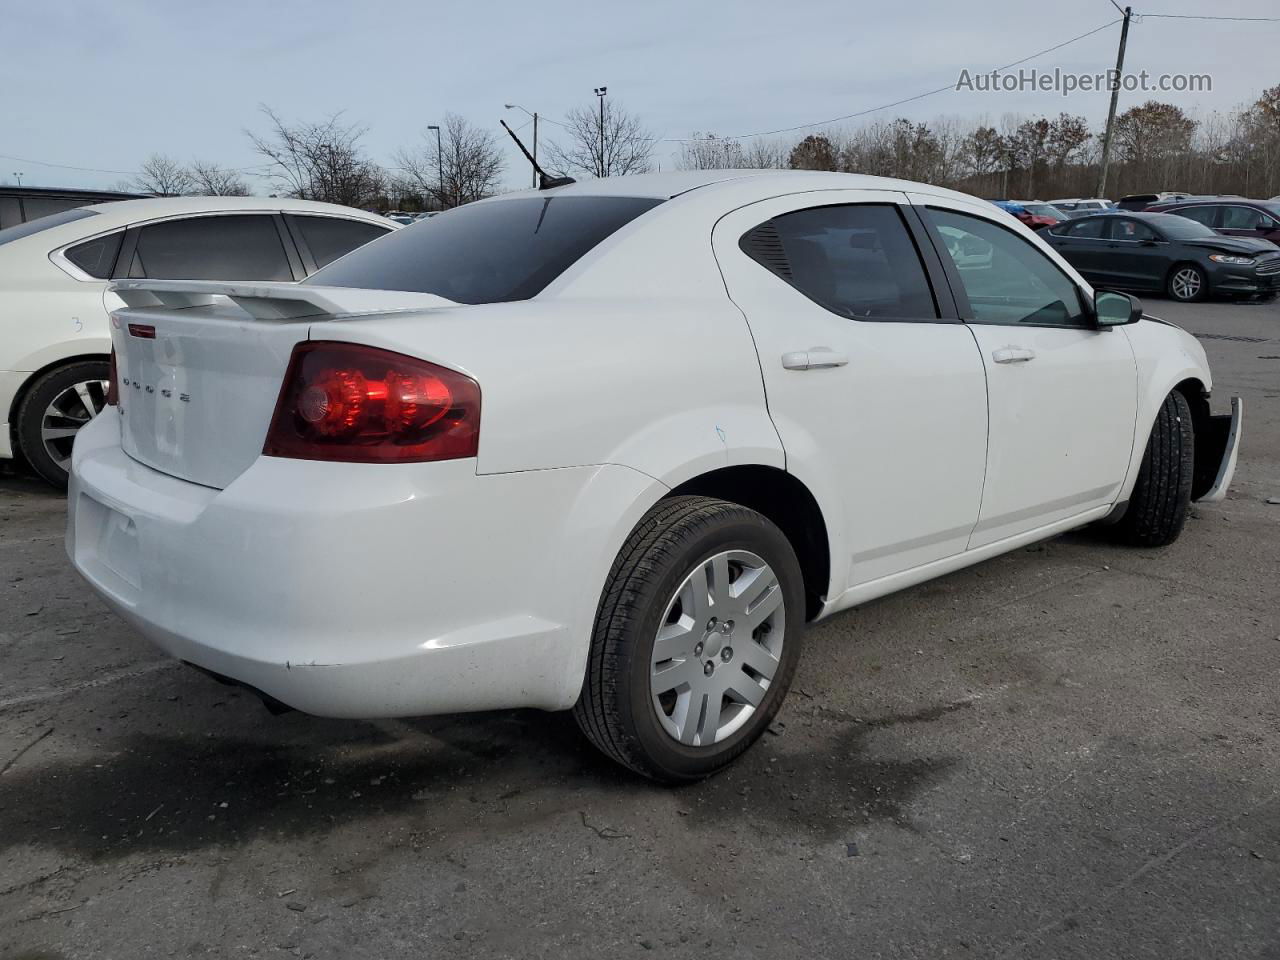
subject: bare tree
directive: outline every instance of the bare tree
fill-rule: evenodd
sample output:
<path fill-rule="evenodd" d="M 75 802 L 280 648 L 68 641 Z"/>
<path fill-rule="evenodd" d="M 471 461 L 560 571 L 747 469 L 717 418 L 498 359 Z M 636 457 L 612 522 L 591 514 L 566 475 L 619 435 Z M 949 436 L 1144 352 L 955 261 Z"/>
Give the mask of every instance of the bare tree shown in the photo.
<path fill-rule="evenodd" d="M 463 117 L 448 112 L 441 127 L 438 153 L 434 131 L 424 131 L 422 142 L 415 148 L 399 149 L 393 159 L 401 172 L 407 194 L 433 197 L 441 208 L 479 200 L 496 192 L 504 166 L 496 135 L 471 124 Z"/>
<path fill-rule="evenodd" d="M 718 137 L 712 133 L 703 134 L 695 132 L 691 139 L 681 144 L 679 156 L 676 163 L 678 169 L 693 170 L 740 169 L 746 166 L 746 155 L 740 143 L 735 139 Z"/>
<path fill-rule="evenodd" d="M 216 196 L 249 196 L 248 186 L 237 171 L 224 168 L 213 162 L 194 160 L 189 169 L 192 185 L 189 192 L 197 195 Z"/>
<path fill-rule="evenodd" d="M 607 98 L 601 107 L 586 107 L 574 108 L 566 116 L 563 126 L 564 143 L 553 142 L 548 147 L 549 164 L 557 173 L 579 172 L 594 176 L 617 176 L 648 171 L 655 142 L 638 117 Z"/>
<path fill-rule="evenodd" d="M 267 176 L 278 184 L 287 195 L 303 199 L 319 200 L 358 207 L 370 206 L 377 203 L 385 188 L 386 177 L 381 168 L 364 155 L 360 142 L 366 132 L 365 128 L 343 122 L 341 113 L 332 114 L 321 120 L 288 124 L 267 105 L 260 108 L 270 122 L 272 128 L 265 135 L 246 131 L 256 151 L 269 160 L 273 166 Z"/>
<path fill-rule="evenodd" d="M 164 154 L 154 153 L 141 165 L 141 169 L 130 186 L 138 192 L 154 194 L 162 196 L 177 196 L 188 192 L 194 184 L 190 172 L 177 161 Z"/>

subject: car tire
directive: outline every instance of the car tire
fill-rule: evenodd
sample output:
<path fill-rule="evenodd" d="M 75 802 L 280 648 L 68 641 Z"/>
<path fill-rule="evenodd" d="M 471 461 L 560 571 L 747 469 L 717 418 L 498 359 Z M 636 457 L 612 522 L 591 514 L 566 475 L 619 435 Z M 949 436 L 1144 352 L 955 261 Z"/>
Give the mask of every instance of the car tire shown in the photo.
<path fill-rule="evenodd" d="M 105 403 L 109 364 L 106 360 L 71 363 L 46 372 L 31 385 L 18 408 L 16 433 L 19 450 L 33 471 L 53 486 L 64 489 L 67 485 L 71 446 L 76 431 L 101 411 Z M 64 430 L 72 430 L 73 434 L 61 435 Z M 85 395 L 76 388 L 85 387 Z"/>
<path fill-rule="evenodd" d="M 769 726 L 788 690 L 800 656 L 806 617 L 802 575 L 794 550 L 784 534 L 764 516 L 740 505 L 707 497 L 679 496 L 661 501 L 646 514 L 627 539 L 610 570 L 597 613 L 582 692 L 573 713 L 585 736 L 606 755 L 639 774 L 667 783 L 693 782 L 717 772 L 746 750 Z M 777 608 L 749 633 L 742 629 L 772 604 Z M 743 593 L 741 600 L 731 596 L 736 585 Z M 698 600 L 702 575 L 708 585 Z"/>
<path fill-rule="evenodd" d="M 1188 510 L 1194 473 L 1194 429 L 1189 403 L 1180 392 L 1174 391 L 1166 397 L 1157 413 L 1144 454 L 1139 474 L 1125 513 L 1121 520 L 1109 529 L 1115 538 L 1130 545 L 1146 547 L 1164 546 L 1176 540 L 1183 528 Z"/>
<path fill-rule="evenodd" d="M 1194 263 L 1178 263 L 1171 269 L 1166 281 L 1166 294 L 1172 299 L 1181 302 L 1196 302 L 1202 300 L 1208 293 L 1209 283 L 1205 271 Z"/>

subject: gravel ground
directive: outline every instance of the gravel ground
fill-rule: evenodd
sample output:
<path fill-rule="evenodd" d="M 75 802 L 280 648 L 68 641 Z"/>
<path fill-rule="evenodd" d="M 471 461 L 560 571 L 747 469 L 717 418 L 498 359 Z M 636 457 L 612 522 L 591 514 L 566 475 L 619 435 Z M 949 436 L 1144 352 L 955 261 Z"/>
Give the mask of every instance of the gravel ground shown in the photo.
<path fill-rule="evenodd" d="M 94 599 L 65 561 L 63 499 L 26 478 L 0 478 L 0 959 L 166 956 L 447 957 L 786 956 L 833 957 L 1280 957 L 1280 507 L 1265 502 L 1280 495 L 1280 306 L 1150 304 L 1151 309 L 1197 333 L 1264 340 L 1205 339 L 1217 380 L 1217 410 L 1236 392 L 1248 403 L 1242 460 L 1228 501 L 1196 510 L 1181 540 L 1166 550 L 1120 550 L 1081 534 L 1059 538 L 870 604 L 813 628 L 794 689 L 773 730 L 730 771 L 702 785 L 671 791 L 636 780 L 594 755 L 566 716 L 527 711 L 369 723 L 270 715 L 251 697 L 166 660 Z"/>

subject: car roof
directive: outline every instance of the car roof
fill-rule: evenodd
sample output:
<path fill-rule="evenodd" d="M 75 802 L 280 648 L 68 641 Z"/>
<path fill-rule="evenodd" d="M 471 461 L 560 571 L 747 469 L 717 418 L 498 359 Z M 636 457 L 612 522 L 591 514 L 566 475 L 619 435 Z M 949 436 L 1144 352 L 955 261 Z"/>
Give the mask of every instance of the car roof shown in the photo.
<path fill-rule="evenodd" d="M 972 202 L 977 198 L 970 195 L 924 183 L 870 175 L 801 170 L 753 169 L 727 169 L 636 174 L 623 176 L 591 179 L 545 190 L 530 189 L 501 195 L 481 202 L 501 202 L 509 199 L 557 196 L 606 196 L 669 199 L 692 191 L 712 189 L 744 197 L 744 202 L 785 194 L 813 190 L 879 190 L 923 193 Z"/>

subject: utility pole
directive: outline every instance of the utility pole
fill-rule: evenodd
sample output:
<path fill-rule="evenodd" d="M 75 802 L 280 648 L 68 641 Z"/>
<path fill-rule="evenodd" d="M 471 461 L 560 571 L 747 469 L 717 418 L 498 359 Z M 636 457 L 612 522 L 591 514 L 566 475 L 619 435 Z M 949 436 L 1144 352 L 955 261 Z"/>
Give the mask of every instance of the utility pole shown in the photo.
<path fill-rule="evenodd" d="M 532 174 L 533 185 L 536 190 L 539 186 L 539 176 L 536 168 L 537 163 L 538 127 L 539 115 L 537 111 L 531 112 L 519 104 L 508 103 L 503 106 L 508 110 L 515 109 L 519 109 L 532 118 L 533 129 L 532 144 L 532 155 L 533 163 L 535 168 Z"/>
<path fill-rule="evenodd" d="M 600 130 L 600 176 L 607 177 L 609 173 L 606 161 L 605 144 L 605 106 L 604 99 L 607 93 L 607 87 L 601 86 L 594 89 L 595 95 L 599 98 L 600 110 L 600 118 L 599 122 Z"/>
<path fill-rule="evenodd" d="M 1112 85 L 1110 103 L 1102 148 L 1099 179 L 1095 196 L 1104 199 L 1107 185 L 1108 167 L 1120 86 L 1122 77 L 1127 39 L 1132 13 L 1131 7 L 1126 6 L 1123 10 L 1123 19 L 1114 80 Z"/>
<path fill-rule="evenodd" d="M 17 178 L 17 186 L 21 188 L 23 172 L 19 171 L 14 171 L 13 176 Z"/>
<path fill-rule="evenodd" d="M 437 141 L 438 177 L 439 189 L 439 200 L 442 211 L 445 208 L 445 191 L 443 175 L 443 164 L 441 140 L 441 128 L 437 125 L 430 125 L 427 129 L 436 131 Z"/>

